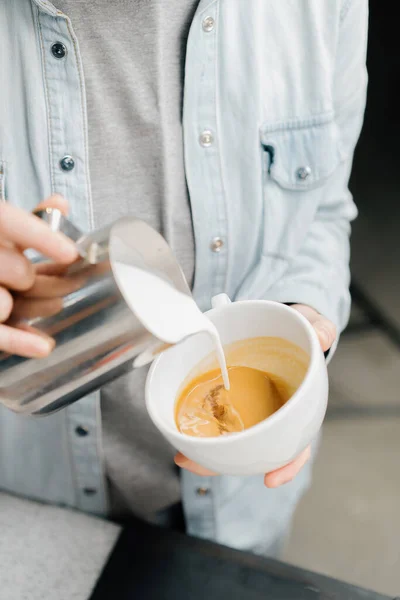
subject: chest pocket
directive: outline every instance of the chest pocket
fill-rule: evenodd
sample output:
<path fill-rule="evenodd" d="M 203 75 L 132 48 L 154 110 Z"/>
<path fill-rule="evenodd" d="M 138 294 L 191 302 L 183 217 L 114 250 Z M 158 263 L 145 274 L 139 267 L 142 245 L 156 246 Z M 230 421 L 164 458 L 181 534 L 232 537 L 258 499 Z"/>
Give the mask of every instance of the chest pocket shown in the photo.
<path fill-rule="evenodd" d="M 306 120 L 295 120 L 278 123 L 264 124 L 260 131 L 263 160 L 264 235 L 263 240 L 263 255 L 270 258 L 275 257 L 286 262 L 293 258 L 299 250 L 314 220 L 319 205 L 323 200 L 326 190 L 323 186 L 345 157 L 342 148 L 338 129 L 331 113 L 326 113 Z"/>

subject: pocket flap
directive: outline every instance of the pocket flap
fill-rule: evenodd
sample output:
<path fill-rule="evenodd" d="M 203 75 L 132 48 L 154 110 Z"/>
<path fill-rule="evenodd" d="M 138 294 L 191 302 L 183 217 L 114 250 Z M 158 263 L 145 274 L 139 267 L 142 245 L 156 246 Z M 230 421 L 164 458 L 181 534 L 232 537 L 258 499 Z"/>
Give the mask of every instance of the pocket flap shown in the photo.
<path fill-rule="evenodd" d="M 275 180 L 282 187 L 294 190 L 309 189 L 320 186 L 335 170 L 345 157 L 342 151 L 338 129 L 333 117 L 333 113 L 327 113 L 305 120 L 295 120 L 277 123 L 265 123 L 260 130 L 261 142 L 269 160 L 268 173 L 271 179 Z"/>

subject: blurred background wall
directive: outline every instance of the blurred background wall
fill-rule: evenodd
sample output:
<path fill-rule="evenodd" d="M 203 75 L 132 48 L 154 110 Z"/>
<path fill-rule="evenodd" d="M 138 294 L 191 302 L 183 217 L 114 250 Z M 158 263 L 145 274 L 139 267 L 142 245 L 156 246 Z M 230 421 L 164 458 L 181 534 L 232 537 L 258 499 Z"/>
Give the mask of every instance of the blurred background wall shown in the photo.
<path fill-rule="evenodd" d="M 360 212 L 358 220 L 354 223 L 352 241 L 353 308 L 349 328 L 343 335 L 338 351 L 330 366 L 331 393 L 322 446 L 315 469 L 313 486 L 297 511 L 293 532 L 287 548 L 286 559 L 290 562 L 394 596 L 400 594 L 400 104 L 397 91 L 400 83 L 400 58 L 398 24 L 388 3 L 370 0 L 370 26 L 368 55 L 369 89 L 364 128 L 357 148 L 350 186 Z"/>

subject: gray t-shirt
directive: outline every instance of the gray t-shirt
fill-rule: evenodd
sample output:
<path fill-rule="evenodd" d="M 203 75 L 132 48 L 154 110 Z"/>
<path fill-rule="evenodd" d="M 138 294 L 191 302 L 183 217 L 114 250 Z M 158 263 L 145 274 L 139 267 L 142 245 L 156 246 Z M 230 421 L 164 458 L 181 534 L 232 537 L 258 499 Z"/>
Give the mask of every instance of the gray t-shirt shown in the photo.
<path fill-rule="evenodd" d="M 143 219 L 162 233 L 171 245 L 190 283 L 194 277 L 194 245 L 191 215 L 184 170 L 182 130 L 181 126 L 185 53 L 189 27 L 199 0 L 54 0 L 55 6 L 69 16 L 80 47 L 85 77 L 88 113 L 90 166 L 95 223 L 100 226 L 129 213 Z M 102 389 L 103 445 L 114 515 L 132 510 L 140 515 L 148 515 L 177 501 L 180 495 L 179 479 L 173 461 L 174 451 L 161 437 L 150 421 L 145 408 L 143 393 L 147 369 L 140 369 Z"/>

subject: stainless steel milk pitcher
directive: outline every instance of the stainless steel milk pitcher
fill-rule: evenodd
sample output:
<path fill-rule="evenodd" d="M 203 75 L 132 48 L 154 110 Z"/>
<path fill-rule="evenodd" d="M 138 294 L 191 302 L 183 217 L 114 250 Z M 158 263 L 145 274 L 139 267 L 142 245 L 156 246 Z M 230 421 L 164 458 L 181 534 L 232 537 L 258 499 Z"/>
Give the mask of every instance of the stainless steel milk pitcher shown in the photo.
<path fill-rule="evenodd" d="M 181 269 L 164 238 L 144 222 L 129 217 L 118 221 L 106 228 L 87 234 L 81 232 L 56 209 L 49 208 L 36 214 L 47 221 L 52 229 L 61 231 L 75 241 L 81 258 L 59 276 L 60 296 L 33 302 L 27 298 L 25 308 L 23 298 L 18 299 L 18 316 L 11 315 L 10 323 L 19 327 L 29 326 L 45 333 L 55 339 L 55 348 L 47 358 L 31 359 L 0 353 L 0 402 L 15 412 L 36 415 L 49 414 L 74 402 L 136 366 L 147 364 L 165 347 L 165 343 L 150 334 L 128 306 L 113 273 L 113 265 L 117 261 L 142 268 L 160 274 L 181 292 L 190 295 L 190 291 Z M 40 256 L 33 262 L 41 262 Z M 138 294 L 146 292 L 139 289 Z"/>

